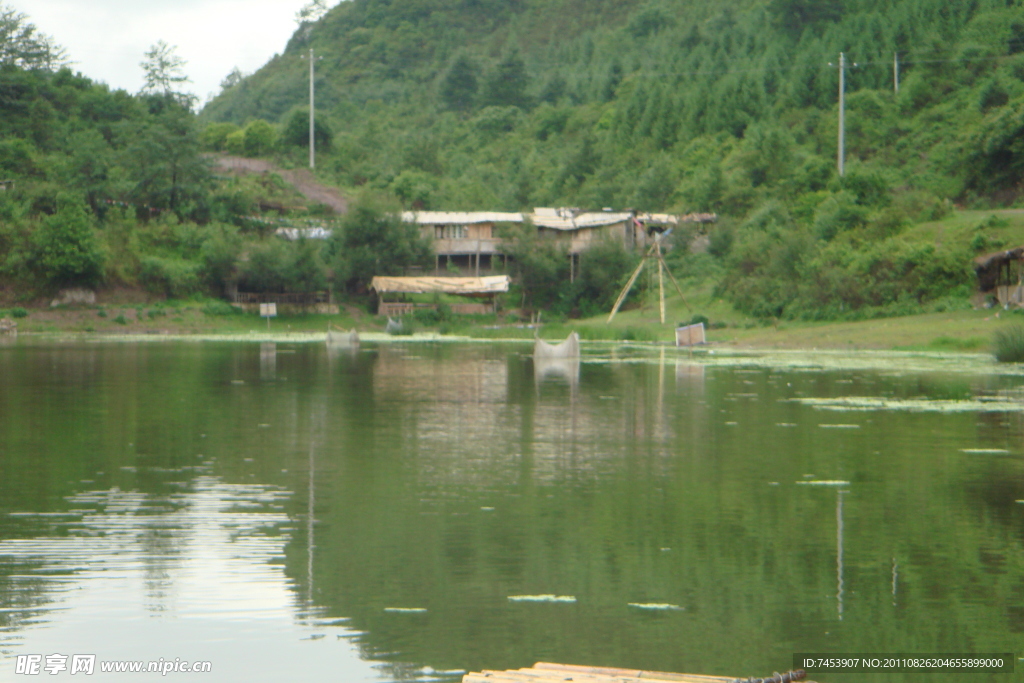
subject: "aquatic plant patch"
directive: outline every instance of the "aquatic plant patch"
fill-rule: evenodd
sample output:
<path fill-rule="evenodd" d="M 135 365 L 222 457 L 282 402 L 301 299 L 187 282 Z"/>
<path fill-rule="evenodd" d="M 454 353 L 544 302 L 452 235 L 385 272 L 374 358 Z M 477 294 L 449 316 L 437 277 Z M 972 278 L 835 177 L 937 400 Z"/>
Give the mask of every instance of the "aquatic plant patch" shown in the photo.
<path fill-rule="evenodd" d="M 906 399 L 886 397 L 854 396 L 850 397 L 820 398 L 794 398 L 789 400 L 819 409 L 844 412 L 885 411 L 935 412 L 944 413 L 987 412 L 1024 412 L 1024 401 L 1008 397 L 997 396 L 989 397 L 979 397 L 959 400 L 918 398 Z"/>
<path fill-rule="evenodd" d="M 541 595 L 520 595 L 508 596 L 509 602 L 533 602 L 556 603 L 576 603 L 576 596 L 564 596 L 549 594 L 543 594 Z"/>

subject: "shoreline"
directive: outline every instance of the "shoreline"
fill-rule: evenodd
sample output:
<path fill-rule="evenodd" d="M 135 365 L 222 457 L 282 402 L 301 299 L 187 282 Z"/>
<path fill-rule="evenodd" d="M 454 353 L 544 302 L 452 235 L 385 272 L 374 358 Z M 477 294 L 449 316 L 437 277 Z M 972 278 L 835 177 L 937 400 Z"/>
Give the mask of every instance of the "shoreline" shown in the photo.
<path fill-rule="evenodd" d="M 701 310 L 713 321 L 707 330 L 708 348 L 732 352 L 906 351 L 969 354 L 990 354 L 994 332 L 1008 325 L 1024 323 L 1024 315 L 1010 311 L 964 308 L 953 311 L 854 321 L 765 321 L 742 317 L 713 300 L 698 303 L 695 309 L 684 310 L 678 301 L 672 302 L 666 324 L 661 324 L 651 311 L 640 308 L 622 312 L 610 326 L 604 316 L 551 322 L 535 325 L 498 318 L 474 319 L 452 318 L 439 325 L 425 326 L 411 319 L 412 335 L 390 336 L 384 330 L 386 320 L 355 306 L 344 306 L 340 315 L 312 314 L 283 315 L 272 320 L 268 329 L 266 319 L 228 309 L 218 300 L 192 300 L 136 304 L 28 309 L 23 317 L 15 318 L 19 337 L 75 338 L 118 341 L 148 341 L 160 339 L 259 340 L 322 341 L 327 329 L 357 329 L 363 341 L 388 343 L 410 340 L 529 343 L 536 335 L 550 341 L 563 339 L 576 330 L 584 343 L 605 342 L 672 348 L 676 321 L 685 321 Z M 0 311 L 0 317 L 10 316 L 14 309 Z"/>
<path fill-rule="evenodd" d="M 742 347 L 715 342 L 695 348 L 677 347 L 667 342 L 623 340 L 585 340 L 580 343 L 585 351 L 579 361 L 584 364 L 632 363 L 670 365 L 679 372 L 680 368 L 757 367 L 797 372 L 857 371 L 932 372 L 973 375 L 1024 376 L 1024 364 L 998 363 L 990 353 L 917 349 L 829 349 Z M 253 331 L 245 334 L 208 332 L 181 334 L 54 332 L 39 332 L 0 336 L 0 350 L 25 342 L 27 346 L 72 343 L 86 344 L 201 343 L 325 345 L 325 333 L 273 331 Z M 392 335 L 381 332 L 368 332 L 360 336 L 365 350 L 377 347 L 428 344 L 501 344 L 526 346 L 533 343 L 533 338 L 487 338 L 422 332 L 409 335 Z"/>

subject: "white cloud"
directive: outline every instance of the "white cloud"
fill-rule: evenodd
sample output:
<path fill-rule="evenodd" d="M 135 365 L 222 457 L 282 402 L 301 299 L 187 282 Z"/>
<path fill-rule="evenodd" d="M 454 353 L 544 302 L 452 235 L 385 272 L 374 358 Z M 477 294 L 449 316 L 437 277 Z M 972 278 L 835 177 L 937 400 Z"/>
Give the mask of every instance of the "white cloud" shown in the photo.
<path fill-rule="evenodd" d="M 217 92 L 221 81 L 236 66 L 246 73 L 254 72 L 276 53 L 281 53 L 297 26 L 293 18 L 307 0 L 120 0 L 0 0 L 5 4 L 25 14 L 38 29 L 66 48 L 76 70 L 97 81 L 133 92 L 141 90 L 143 53 L 160 39 L 177 48 L 177 54 L 187 61 L 185 71 L 192 81 L 187 87 L 203 102 L 208 94 Z"/>

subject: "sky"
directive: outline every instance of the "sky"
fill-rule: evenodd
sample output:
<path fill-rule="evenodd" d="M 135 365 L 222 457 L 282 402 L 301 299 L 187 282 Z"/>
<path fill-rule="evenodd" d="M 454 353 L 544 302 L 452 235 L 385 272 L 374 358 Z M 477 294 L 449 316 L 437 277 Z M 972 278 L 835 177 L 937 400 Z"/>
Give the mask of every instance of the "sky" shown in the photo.
<path fill-rule="evenodd" d="M 295 15 L 309 0 L 0 0 L 0 5 L 6 5 L 27 16 L 29 22 L 64 48 L 73 62 L 72 67 L 95 81 L 105 82 L 112 88 L 138 92 L 143 84 L 143 72 L 139 65 L 148 49 L 161 40 L 177 48 L 175 53 L 186 61 L 185 71 L 191 80 L 184 88 L 197 96 L 201 106 L 211 94 L 219 92 L 221 82 L 235 66 L 248 75 L 264 64 L 275 54 L 281 52 L 297 27 Z"/>

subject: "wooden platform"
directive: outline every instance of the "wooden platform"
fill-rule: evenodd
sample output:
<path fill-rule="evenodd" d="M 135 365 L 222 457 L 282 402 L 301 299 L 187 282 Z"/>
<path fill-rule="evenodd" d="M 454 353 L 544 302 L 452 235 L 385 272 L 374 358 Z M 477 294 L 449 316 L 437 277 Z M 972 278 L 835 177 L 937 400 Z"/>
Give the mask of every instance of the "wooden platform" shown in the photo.
<path fill-rule="evenodd" d="M 735 683 L 739 680 L 747 680 L 729 677 L 611 668 L 569 665 L 539 662 L 532 667 L 515 670 L 471 672 L 463 676 L 463 683 L 552 683 L 570 681 L 581 683 L 648 683 L 652 681 L 672 681 L 678 683 Z"/>

